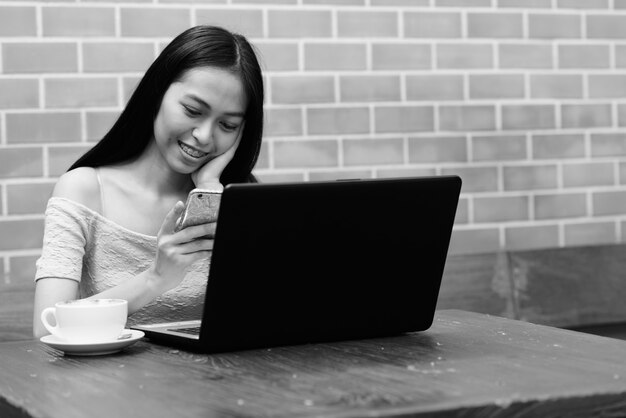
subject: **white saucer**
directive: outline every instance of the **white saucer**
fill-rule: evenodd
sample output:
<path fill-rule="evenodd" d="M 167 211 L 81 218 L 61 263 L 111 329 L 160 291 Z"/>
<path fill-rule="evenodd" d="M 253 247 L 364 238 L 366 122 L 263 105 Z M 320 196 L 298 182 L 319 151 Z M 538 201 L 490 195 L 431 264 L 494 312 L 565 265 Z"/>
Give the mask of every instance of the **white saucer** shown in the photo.
<path fill-rule="evenodd" d="M 93 356 L 109 354 L 117 352 L 128 346 L 133 344 L 145 336 L 144 332 L 137 330 L 124 329 L 122 336 L 130 334 L 130 337 L 102 342 L 87 343 L 81 342 L 70 342 L 59 338 L 53 335 L 41 336 L 40 341 L 49 346 L 62 351 L 66 354 L 70 355 L 85 356 Z"/>

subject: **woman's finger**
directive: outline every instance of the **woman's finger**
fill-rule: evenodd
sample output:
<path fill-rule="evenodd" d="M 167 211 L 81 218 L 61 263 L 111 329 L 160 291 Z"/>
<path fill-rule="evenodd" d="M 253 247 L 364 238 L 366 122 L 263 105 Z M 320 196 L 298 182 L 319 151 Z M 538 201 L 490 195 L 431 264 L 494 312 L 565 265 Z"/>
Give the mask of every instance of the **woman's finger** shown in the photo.
<path fill-rule="evenodd" d="M 214 237 L 216 228 L 216 222 L 205 223 L 205 224 L 190 226 L 184 229 L 177 232 L 175 238 L 174 236 L 173 242 L 180 243 L 188 242 L 194 240 L 205 237 L 212 238 Z"/>
<path fill-rule="evenodd" d="M 159 236 L 163 234 L 171 234 L 175 232 L 176 224 L 182 213 L 184 209 L 184 204 L 182 201 L 178 201 L 174 206 L 168 213 L 165 218 L 163 222 L 159 232 Z"/>
<path fill-rule="evenodd" d="M 187 255 L 200 252 L 209 251 L 213 250 L 213 245 L 214 241 L 211 239 L 196 239 L 196 240 L 181 244 L 178 245 L 178 251 L 182 254 Z"/>
<path fill-rule="evenodd" d="M 219 155 L 194 172 L 191 176 L 196 187 L 201 187 L 203 184 L 219 182 L 222 173 L 225 168 L 232 160 L 241 141 L 245 123 L 241 125 L 236 139 L 231 147 L 222 154 Z"/>
<path fill-rule="evenodd" d="M 211 256 L 211 252 L 210 250 L 208 251 L 201 251 L 189 253 L 190 254 L 181 255 L 181 261 L 182 261 L 188 266 L 196 262 L 203 260 L 209 259 Z"/>

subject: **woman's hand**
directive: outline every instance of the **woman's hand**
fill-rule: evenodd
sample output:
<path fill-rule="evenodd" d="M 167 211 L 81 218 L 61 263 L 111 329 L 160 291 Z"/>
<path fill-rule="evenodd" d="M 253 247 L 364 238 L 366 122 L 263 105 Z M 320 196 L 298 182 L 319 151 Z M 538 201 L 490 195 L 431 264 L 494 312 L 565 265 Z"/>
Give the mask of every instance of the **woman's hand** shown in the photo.
<path fill-rule="evenodd" d="M 240 142 L 244 128 L 245 123 L 240 126 L 238 135 L 234 143 L 228 150 L 209 161 L 191 175 L 191 176 L 196 188 L 209 188 L 209 185 L 221 184 L 219 180 L 222 173 L 225 168 L 231 161 L 234 156 Z"/>
<path fill-rule="evenodd" d="M 184 208 L 184 203 L 179 201 L 166 216 L 157 237 L 157 249 L 155 259 L 150 269 L 149 285 L 159 294 L 177 287 L 182 281 L 185 276 L 187 268 L 196 261 L 209 257 L 213 246 L 213 239 L 216 223 L 211 223 L 189 227 L 175 233 L 176 224 Z"/>

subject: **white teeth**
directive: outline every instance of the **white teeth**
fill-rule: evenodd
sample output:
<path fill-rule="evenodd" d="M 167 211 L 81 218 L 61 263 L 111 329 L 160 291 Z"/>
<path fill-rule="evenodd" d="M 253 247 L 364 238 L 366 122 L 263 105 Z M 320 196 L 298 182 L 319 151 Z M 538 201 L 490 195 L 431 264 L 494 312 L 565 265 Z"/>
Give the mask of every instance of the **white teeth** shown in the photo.
<path fill-rule="evenodd" d="M 207 155 L 207 153 L 205 153 L 189 146 L 183 142 L 179 142 L 179 145 L 182 150 L 188 155 L 194 158 L 201 158 Z"/>

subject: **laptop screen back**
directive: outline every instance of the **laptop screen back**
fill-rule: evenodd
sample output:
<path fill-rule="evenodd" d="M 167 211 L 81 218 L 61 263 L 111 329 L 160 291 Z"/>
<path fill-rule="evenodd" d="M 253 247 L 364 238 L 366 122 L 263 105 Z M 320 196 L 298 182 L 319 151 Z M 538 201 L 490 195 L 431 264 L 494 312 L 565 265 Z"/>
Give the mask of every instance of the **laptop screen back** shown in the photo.
<path fill-rule="evenodd" d="M 222 199 L 206 295 L 200 342 L 206 352 L 382 336 L 427 329 L 432 322 L 461 186 L 461 180 L 455 176 L 443 177 L 270 184 L 238 184 L 227 186 Z"/>

